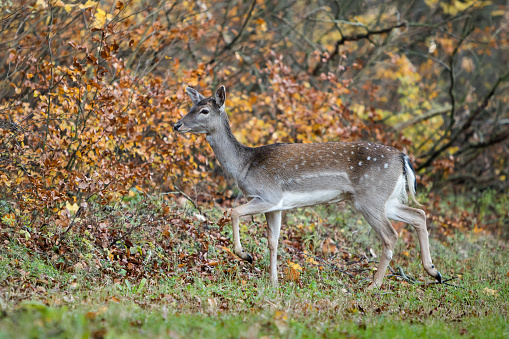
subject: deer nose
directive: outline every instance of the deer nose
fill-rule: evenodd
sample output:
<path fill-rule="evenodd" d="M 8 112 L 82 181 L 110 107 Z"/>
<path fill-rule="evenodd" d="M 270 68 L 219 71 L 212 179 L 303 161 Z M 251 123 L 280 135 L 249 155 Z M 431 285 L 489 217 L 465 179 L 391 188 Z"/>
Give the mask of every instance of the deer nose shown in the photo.
<path fill-rule="evenodd" d="M 179 129 L 182 125 L 182 123 L 178 122 L 179 123 L 175 123 L 173 129 L 175 130 L 173 131 L 178 131 Z"/>

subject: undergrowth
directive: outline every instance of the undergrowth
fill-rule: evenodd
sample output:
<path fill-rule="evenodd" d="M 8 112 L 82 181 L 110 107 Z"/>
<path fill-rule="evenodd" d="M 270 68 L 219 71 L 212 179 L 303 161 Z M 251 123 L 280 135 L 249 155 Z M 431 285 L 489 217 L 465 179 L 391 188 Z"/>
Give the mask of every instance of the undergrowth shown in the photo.
<path fill-rule="evenodd" d="M 400 236 L 383 288 L 373 293 L 365 291 L 375 270 L 380 249 L 379 240 L 364 220 L 344 206 L 325 206 L 285 214 L 278 257 L 280 288 L 274 289 L 268 283 L 268 253 L 264 220 L 260 216 L 243 220 L 241 231 L 242 244 L 256 259 L 251 265 L 232 254 L 231 233 L 227 212 L 217 208 L 199 211 L 186 202 L 179 205 L 162 197 L 134 196 L 128 201 L 106 208 L 91 204 L 87 212 L 78 218 L 71 214 L 72 225 L 68 230 L 49 225 L 41 229 L 18 228 L 4 224 L 1 235 L 0 268 L 1 336 L 44 337 L 116 337 L 120 336 L 191 337 L 256 337 L 265 335 L 279 337 L 402 337 L 443 336 L 507 337 L 509 330 L 506 320 L 508 303 L 509 257 L 506 243 L 482 231 L 457 232 L 452 236 L 438 238 L 430 224 L 432 259 L 450 285 L 434 285 L 421 266 L 416 232 L 404 224 L 394 224 Z M 416 280 L 403 279 L 401 273 Z"/>

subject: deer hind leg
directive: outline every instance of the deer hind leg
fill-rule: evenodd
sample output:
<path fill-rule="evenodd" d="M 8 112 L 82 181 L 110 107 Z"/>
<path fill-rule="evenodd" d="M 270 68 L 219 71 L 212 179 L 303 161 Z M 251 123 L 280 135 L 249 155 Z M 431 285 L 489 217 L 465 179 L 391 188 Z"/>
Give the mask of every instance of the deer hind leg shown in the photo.
<path fill-rule="evenodd" d="M 267 233 L 269 252 L 270 250 L 270 281 L 273 286 L 278 286 L 277 267 L 277 253 L 278 241 L 280 233 L 281 225 L 281 211 L 276 211 L 265 213 L 265 214 L 268 225 L 268 235 Z"/>
<path fill-rule="evenodd" d="M 376 208 L 373 206 L 366 205 L 362 206 L 357 205 L 357 207 L 371 227 L 376 231 L 380 238 L 382 243 L 382 254 L 380 257 L 379 265 L 372 284 L 367 288 L 370 290 L 374 288 L 381 288 L 385 274 L 392 257 L 395 245 L 398 238 L 398 234 L 395 230 L 385 214 L 384 208 Z"/>
<path fill-rule="evenodd" d="M 251 255 L 243 250 L 240 240 L 239 227 L 241 217 L 248 215 L 262 214 L 274 207 L 273 204 L 268 203 L 259 198 L 254 198 L 247 203 L 238 207 L 233 210 L 231 215 L 232 223 L 233 235 L 235 250 L 235 254 L 242 259 L 252 263 L 253 259 Z"/>
<path fill-rule="evenodd" d="M 422 263 L 425 271 L 439 282 L 442 282 L 442 275 L 437 271 L 432 263 L 429 247 L 429 241 L 428 232 L 426 226 L 426 217 L 423 210 L 409 207 L 400 203 L 387 207 L 387 216 L 389 219 L 401 221 L 409 224 L 413 226 L 417 232 L 420 245 Z"/>

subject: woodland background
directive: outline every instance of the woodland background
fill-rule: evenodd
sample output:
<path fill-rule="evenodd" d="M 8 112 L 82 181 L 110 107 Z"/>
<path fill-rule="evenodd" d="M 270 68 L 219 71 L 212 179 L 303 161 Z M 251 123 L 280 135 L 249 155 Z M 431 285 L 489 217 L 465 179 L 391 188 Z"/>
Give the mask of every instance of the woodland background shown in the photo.
<path fill-rule="evenodd" d="M 107 206 L 133 190 L 146 193 L 163 192 L 177 197 L 183 193 L 199 205 L 238 198 L 238 192 L 224 176 L 205 140 L 201 136 L 182 137 L 172 132 L 172 125 L 191 107 L 183 86 L 192 86 L 209 96 L 221 83 L 227 87 L 227 108 L 236 137 L 249 146 L 280 142 L 311 142 L 369 140 L 392 145 L 410 155 L 419 175 L 419 190 L 429 192 L 430 216 L 438 221 L 437 227 L 487 227 L 500 230 L 508 221 L 507 208 L 501 208 L 507 200 L 509 161 L 509 51 L 508 38 L 509 14 L 505 1 L 240 1 L 0 1 L 0 28 L 0 209 L 4 223 L 34 227 L 55 223 L 64 230 L 71 224 L 71 214 L 85 211 L 91 198 Z M 479 213 L 479 205 L 486 205 L 488 213 L 469 215 L 457 205 L 458 200 L 470 202 Z M 445 211 L 439 201 L 447 196 L 455 198 Z"/>
<path fill-rule="evenodd" d="M 119 317 L 117 330 L 145 328 L 143 324 L 166 324 L 168 313 L 215 314 L 216 318 L 198 318 L 196 328 L 210 322 L 222 328 L 238 317 L 238 323 L 255 322 L 247 331 L 285 334 L 289 327 L 330 334 L 324 316 L 343 331 L 357 334 L 373 324 L 381 331 L 387 318 L 395 320 L 394 328 L 410 326 L 409 334 L 444 334 L 442 322 L 454 327 L 456 334 L 507 335 L 507 238 L 509 231 L 509 4 L 505 1 L 445 0 L 230 0 L 168 1 L 146 0 L 0 0 L 0 307 L 0 329 L 11 328 L 11 335 L 32 332 L 32 336 L 83 332 L 83 336 L 103 337 L 108 333 L 115 337 L 115 325 L 103 321 Z M 264 285 L 268 263 L 262 217 L 243 221 L 242 241 L 255 257 L 254 266 L 240 261 L 231 252 L 230 210 L 244 201 L 239 191 L 223 173 L 203 136 L 175 134 L 171 127 L 192 105 L 183 88 L 190 86 L 209 96 L 221 85 L 226 85 L 226 106 L 235 136 L 249 147 L 278 142 L 372 141 L 390 145 L 409 154 L 418 174 L 418 198 L 426 211 L 434 261 L 447 279 L 458 279 L 463 287 L 429 284 L 419 263 L 416 233 L 396 223 L 401 240 L 393 263 L 419 273 L 417 280 L 391 268 L 385 297 L 363 294 L 363 286 L 373 273 L 377 255 L 367 226 L 341 205 L 287 213 L 283 224 L 280 252 L 281 295 Z M 40 313 L 17 312 L 21 306 Z M 155 313 L 130 310 L 135 305 Z M 176 323 L 196 320 L 170 317 Z M 74 310 L 69 317 L 64 304 Z M 296 322 L 288 321 L 292 309 Z M 171 336 L 172 326 L 161 337 Z M 239 337 L 238 328 L 228 335 Z M 267 306 L 276 313 L 263 313 Z M 472 327 L 459 323 L 464 318 Z"/>

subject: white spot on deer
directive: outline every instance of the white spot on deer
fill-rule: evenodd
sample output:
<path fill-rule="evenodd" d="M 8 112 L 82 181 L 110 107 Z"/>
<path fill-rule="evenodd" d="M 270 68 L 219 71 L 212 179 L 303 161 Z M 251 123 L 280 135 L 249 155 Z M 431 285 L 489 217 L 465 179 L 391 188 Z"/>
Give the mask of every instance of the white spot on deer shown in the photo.
<path fill-rule="evenodd" d="M 304 161 L 300 164 L 304 166 L 306 162 L 307 161 Z"/>
<path fill-rule="evenodd" d="M 373 158 L 373 161 L 376 161 L 376 158 Z"/>
<path fill-rule="evenodd" d="M 298 165 L 296 163 L 295 168 L 296 169 L 298 169 Z"/>
<path fill-rule="evenodd" d="M 367 158 L 368 162 L 371 158 L 369 155 Z"/>
<path fill-rule="evenodd" d="M 362 165 L 362 161 L 360 161 L 359 164 L 360 167 Z"/>
<path fill-rule="evenodd" d="M 332 154 L 336 154 L 333 150 Z"/>
<path fill-rule="evenodd" d="M 382 158 L 384 158 L 384 155 L 381 155 Z"/>
<path fill-rule="evenodd" d="M 354 167 L 353 166 L 349 166 L 351 167 L 349 168 L 353 170 Z"/>
<path fill-rule="evenodd" d="M 365 148 L 369 150 L 369 147 L 367 147 Z"/>
<path fill-rule="evenodd" d="M 385 163 L 384 166 L 385 169 L 389 168 L 388 167 L 388 163 Z"/>
<path fill-rule="evenodd" d="M 364 177 L 367 178 L 368 178 L 368 174 L 365 174 Z"/>
<path fill-rule="evenodd" d="M 353 150 L 351 153 L 352 154 L 354 154 Z"/>

